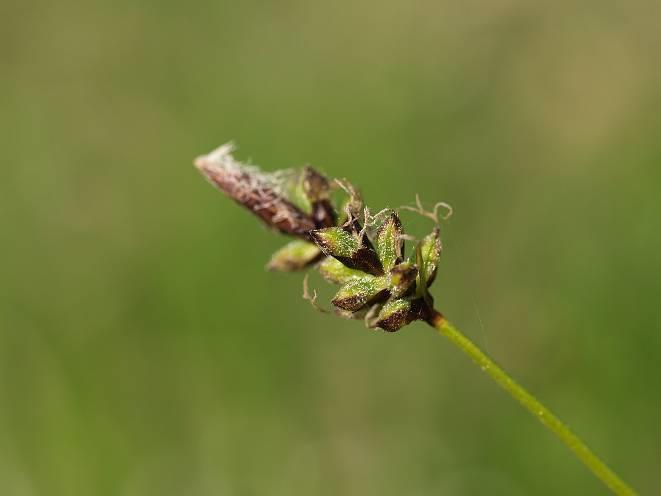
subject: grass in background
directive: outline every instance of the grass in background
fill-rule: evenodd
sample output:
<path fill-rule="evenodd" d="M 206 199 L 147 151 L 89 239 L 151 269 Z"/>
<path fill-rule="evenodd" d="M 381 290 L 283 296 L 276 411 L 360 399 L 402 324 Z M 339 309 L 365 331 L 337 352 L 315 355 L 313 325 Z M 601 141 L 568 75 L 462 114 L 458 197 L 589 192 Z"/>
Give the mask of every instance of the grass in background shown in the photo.
<path fill-rule="evenodd" d="M 266 274 L 252 260 L 266 260 L 279 243 L 199 180 L 189 158 L 229 138 L 242 144 L 239 154 L 271 169 L 310 163 L 361 184 L 374 207 L 403 205 L 414 193 L 451 202 L 456 212 L 444 235 L 445 251 L 436 286 L 437 301 L 493 355 L 521 377 L 645 495 L 655 490 L 661 398 L 655 394 L 661 350 L 658 322 L 661 173 L 658 6 L 642 0 L 622 6 L 475 2 L 460 9 L 450 3 L 214 3 L 112 2 L 8 3 L 0 17 L 0 118 L 4 163 L 0 170 L 0 220 L 3 226 L 0 333 L 0 476 L 7 495 L 347 494 L 535 494 L 603 494 L 600 486 L 550 437 L 538 447 L 539 428 L 459 356 L 417 325 L 389 337 L 300 309 L 300 281 Z M 484 339 L 474 303 L 484 322 Z"/>

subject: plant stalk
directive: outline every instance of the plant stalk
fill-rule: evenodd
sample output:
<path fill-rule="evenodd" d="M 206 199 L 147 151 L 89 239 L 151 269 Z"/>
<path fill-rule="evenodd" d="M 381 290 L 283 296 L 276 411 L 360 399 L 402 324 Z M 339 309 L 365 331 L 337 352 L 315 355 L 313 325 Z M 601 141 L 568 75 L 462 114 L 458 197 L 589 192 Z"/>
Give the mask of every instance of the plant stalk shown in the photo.
<path fill-rule="evenodd" d="M 444 318 L 442 314 L 433 310 L 427 322 L 466 354 L 501 387 L 513 398 L 517 401 L 563 442 L 614 494 L 621 496 L 636 496 L 637 493 L 616 474 L 565 424 L 536 398 L 520 385 L 465 335 Z"/>

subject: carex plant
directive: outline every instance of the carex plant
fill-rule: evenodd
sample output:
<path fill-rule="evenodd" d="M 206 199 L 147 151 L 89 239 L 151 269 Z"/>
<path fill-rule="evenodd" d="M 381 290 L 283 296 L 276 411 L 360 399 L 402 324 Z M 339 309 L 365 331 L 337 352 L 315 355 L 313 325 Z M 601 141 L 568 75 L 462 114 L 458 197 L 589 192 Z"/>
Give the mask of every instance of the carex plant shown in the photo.
<path fill-rule="evenodd" d="M 314 267 L 328 282 L 338 285 L 339 289 L 331 301 L 336 315 L 363 320 L 369 328 L 394 332 L 416 320 L 426 322 L 465 353 L 498 384 L 554 434 L 614 493 L 620 495 L 636 495 L 635 491 L 616 474 L 575 434 L 552 412 L 518 383 L 474 343 L 436 310 L 429 290 L 436 278 L 442 250 L 439 223 L 439 208 L 450 208 L 445 203 L 439 203 L 430 211 L 425 210 L 418 197 L 416 207 L 403 207 L 430 218 L 434 223 L 432 231 L 420 239 L 406 235 L 396 209 L 383 209 L 373 215 L 356 189 L 348 180 L 330 180 L 310 166 L 270 172 L 237 161 L 233 156 L 234 146 L 230 142 L 205 155 L 198 157 L 194 163 L 205 178 L 235 201 L 252 212 L 270 228 L 294 238 L 273 255 L 266 267 L 271 271 L 300 271 Z M 319 310 L 316 293 L 310 294 L 305 276 L 304 295 Z M 413 242 L 413 250 L 406 256 L 406 241 Z"/>

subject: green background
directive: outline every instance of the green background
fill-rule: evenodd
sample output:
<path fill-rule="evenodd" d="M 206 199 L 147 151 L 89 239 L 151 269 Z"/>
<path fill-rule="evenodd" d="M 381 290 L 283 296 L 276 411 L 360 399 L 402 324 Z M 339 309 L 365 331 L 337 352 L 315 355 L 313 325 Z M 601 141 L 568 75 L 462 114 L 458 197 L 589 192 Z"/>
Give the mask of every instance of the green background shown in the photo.
<path fill-rule="evenodd" d="M 283 241 L 201 179 L 191 159 L 230 139 L 239 145 L 238 157 L 271 169 L 310 164 L 360 185 L 372 209 L 409 204 L 418 192 L 427 203 L 442 200 L 454 205 L 455 216 L 443 226 L 444 256 L 434 291 L 440 309 L 573 426 L 621 475 L 644 494 L 657 493 L 661 451 L 661 337 L 659 321 L 661 286 L 661 4 L 657 1 L 557 3 L 520 0 L 308 2 L 10 1 L 0 5 L 0 241 L 0 493 L 9 495 L 589 495 L 607 492 L 570 453 L 453 347 L 420 323 L 392 335 L 366 330 L 362 324 L 315 313 L 301 298 L 301 275 L 266 273 L 262 266 Z M 404 222 L 415 235 L 430 226 L 408 214 Z"/>

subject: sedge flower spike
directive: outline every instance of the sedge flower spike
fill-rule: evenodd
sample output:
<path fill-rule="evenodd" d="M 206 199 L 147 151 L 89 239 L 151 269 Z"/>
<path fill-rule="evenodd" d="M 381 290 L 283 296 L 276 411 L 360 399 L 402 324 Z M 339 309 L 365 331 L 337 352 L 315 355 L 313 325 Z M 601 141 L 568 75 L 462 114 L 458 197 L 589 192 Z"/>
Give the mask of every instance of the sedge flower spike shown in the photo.
<path fill-rule="evenodd" d="M 432 299 L 428 289 L 434 279 L 441 253 L 441 247 L 438 227 L 420 241 L 410 259 L 404 259 L 404 235 L 400 219 L 395 211 L 387 209 L 374 217 L 363 206 L 359 194 L 349 183 L 341 183 L 348 194 L 341 216 L 331 200 L 331 182 L 312 167 L 267 173 L 254 166 L 246 166 L 233 158 L 233 144 L 226 144 L 208 154 L 197 158 L 194 164 L 209 181 L 258 217 L 274 231 L 297 237 L 274 254 L 267 266 L 270 270 L 293 271 L 314 266 L 327 281 L 341 286 L 331 302 L 340 316 L 364 319 L 368 327 L 394 332 L 415 320 L 428 320 L 432 311 Z"/>
<path fill-rule="evenodd" d="M 368 327 L 394 332 L 415 321 L 423 321 L 430 325 L 467 355 L 502 388 L 534 416 L 576 455 L 615 495 L 633 496 L 636 492 L 616 474 L 575 434 L 551 411 L 519 384 L 492 359 L 434 308 L 434 301 L 429 290 L 436 278 L 442 249 L 438 218 L 446 219 L 452 211 L 448 205 L 439 202 L 431 211 L 425 210 L 417 197 L 416 207 L 401 207 L 431 219 L 435 223 L 432 232 L 416 242 L 410 257 L 405 256 L 405 241 L 413 239 L 405 234 L 397 211 L 388 208 L 374 215 L 365 207 L 358 191 L 346 180 L 330 181 L 311 166 L 268 173 L 254 166 L 242 164 L 233 157 L 234 147 L 230 142 L 195 160 L 195 166 L 215 186 L 236 202 L 248 209 L 270 228 L 294 239 L 274 254 L 266 266 L 271 271 L 298 271 L 314 267 L 328 282 L 341 286 L 331 301 L 337 314 L 346 317 L 363 319 Z M 339 188 L 348 196 L 339 208 L 333 198 L 333 192 Z M 316 296 L 309 298 L 305 279 L 305 295 L 317 309 Z M 441 206 L 449 212 L 445 217 L 438 217 Z"/>

